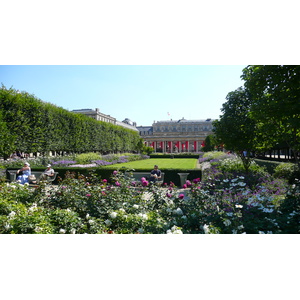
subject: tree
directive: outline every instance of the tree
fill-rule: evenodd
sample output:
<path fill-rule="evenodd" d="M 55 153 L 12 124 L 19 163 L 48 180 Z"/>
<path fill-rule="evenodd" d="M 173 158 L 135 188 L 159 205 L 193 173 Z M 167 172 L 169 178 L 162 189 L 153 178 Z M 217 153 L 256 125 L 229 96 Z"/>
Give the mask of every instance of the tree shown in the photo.
<path fill-rule="evenodd" d="M 219 144 L 224 144 L 224 147 L 228 150 L 232 150 L 238 154 L 242 159 L 245 170 L 248 172 L 251 161 L 252 161 L 250 153 L 256 149 L 257 138 L 255 121 L 249 117 L 249 113 L 251 106 L 251 101 L 248 94 L 242 86 L 236 90 L 229 93 L 226 97 L 227 102 L 224 103 L 221 110 L 224 114 L 220 116 L 220 119 L 213 122 L 214 127 L 213 131 Z M 245 156 L 244 153 L 248 153 Z"/>
<path fill-rule="evenodd" d="M 277 65 L 273 66 L 267 65 L 258 66 L 254 65 L 246 67 L 243 71 L 242 79 L 245 80 L 245 87 L 251 98 L 252 103 L 250 116 L 257 124 L 257 129 L 261 137 L 261 146 L 274 146 L 279 143 L 287 144 L 294 152 L 300 151 L 300 66 L 284 65 Z M 297 154 L 295 158 L 297 161 Z"/>
<path fill-rule="evenodd" d="M 209 135 L 205 138 L 204 145 L 201 150 L 205 152 L 213 151 L 217 145 L 218 146 L 220 145 L 216 142 L 216 138 L 215 135 L 211 134 L 212 135 Z"/>
<path fill-rule="evenodd" d="M 3 121 L 2 114 L 0 110 L 0 156 L 1 156 L 5 159 L 9 158 L 11 154 L 15 151 L 15 144 L 16 136 L 10 133 L 9 129 L 7 127 L 6 122 Z"/>

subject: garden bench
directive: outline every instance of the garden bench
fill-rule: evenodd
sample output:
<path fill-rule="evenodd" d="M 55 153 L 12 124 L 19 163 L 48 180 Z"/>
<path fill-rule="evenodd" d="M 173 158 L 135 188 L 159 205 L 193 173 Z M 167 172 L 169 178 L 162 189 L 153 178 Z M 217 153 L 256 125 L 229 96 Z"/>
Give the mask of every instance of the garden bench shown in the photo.
<path fill-rule="evenodd" d="M 126 170 L 125 175 L 129 177 L 133 177 L 136 181 L 140 182 L 143 177 L 147 180 L 151 179 L 150 178 L 150 172 L 127 172 Z M 164 174 L 166 173 L 161 172 L 161 178 L 155 182 L 159 185 L 163 184 L 164 180 Z"/>
<path fill-rule="evenodd" d="M 36 185 L 38 183 L 40 176 L 45 172 L 41 171 L 31 171 L 31 175 L 35 175 L 36 179 L 37 180 L 29 181 L 29 184 L 34 184 Z M 9 176 L 10 183 L 11 182 L 15 182 L 16 180 L 17 175 L 16 172 L 18 171 L 14 170 L 8 170 Z M 56 179 L 58 172 L 54 172 L 54 176 L 50 177 L 47 178 L 46 182 L 52 184 L 52 182 Z"/>

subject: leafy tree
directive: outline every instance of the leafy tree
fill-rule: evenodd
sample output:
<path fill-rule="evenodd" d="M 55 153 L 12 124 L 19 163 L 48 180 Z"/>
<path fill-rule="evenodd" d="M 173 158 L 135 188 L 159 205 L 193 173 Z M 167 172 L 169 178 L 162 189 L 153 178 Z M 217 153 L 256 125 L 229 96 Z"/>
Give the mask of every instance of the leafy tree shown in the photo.
<path fill-rule="evenodd" d="M 16 136 L 10 133 L 9 129 L 7 127 L 6 122 L 3 121 L 2 114 L 0 110 L 0 156 L 4 158 L 5 159 L 9 158 L 9 157 L 15 150 L 15 144 Z"/>
<path fill-rule="evenodd" d="M 205 152 L 213 151 L 215 148 L 216 147 L 219 145 L 216 140 L 216 136 L 212 134 L 210 135 L 209 135 L 205 138 L 204 145 L 201 150 Z"/>
<path fill-rule="evenodd" d="M 248 94 L 242 86 L 236 90 L 229 93 L 226 97 L 227 102 L 224 103 L 221 110 L 224 114 L 220 116 L 220 119 L 213 122 L 214 127 L 213 131 L 219 144 L 224 144 L 224 146 L 227 150 L 231 150 L 237 153 L 242 158 L 245 170 L 248 171 L 251 161 L 250 152 L 256 149 L 257 142 L 256 127 L 254 120 L 249 117 L 249 113 L 251 106 L 251 101 Z M 244 154 L 246 150 L 246 156 Z"/>
<path fill-rule="evenodd" d="M 255 65 L 244 68 L 242 77 L 245 81 L 245 87 L 251 96 L 251 103 L 252 101 L 250 116 L 257 124 L 257 129 L 261 137 L 260 143 L 262 147 L 273 147 L 279 143 L 287 144 L 294 152 L 300 151 L 300 66 L 284 65 L 262 65 L 260 66 Z M 294 156 L 297 160 L 297 155 Z"/>
<path fill-rule="evenodd" d="M 95 120 L 87 116 L 70 112 L 62 108 L 46 103 L 32 95 L 25 92 L 19 92 L 11 88 L 7 89 L 2 85 L 0 92 L 0 111 L 3 115 L 2 134 L 2 143 L 4 143 L 4 131 L 10 133 L 5 137 L 6 145 L 9 140 L 9 138 L 16 137 L 14 150 L 17 149 L 28 153 L 33 152 L 58 151 L 77 152 L 85 152 L 96 151 L 104 153 L 115 151 L 135 151 L 138 147 L 140 138 L 138 132 L 115 125 Z M 10 149 L 5 145 L 6 149 Z M 5 131 L 4 127 L 8 129 Z"/>

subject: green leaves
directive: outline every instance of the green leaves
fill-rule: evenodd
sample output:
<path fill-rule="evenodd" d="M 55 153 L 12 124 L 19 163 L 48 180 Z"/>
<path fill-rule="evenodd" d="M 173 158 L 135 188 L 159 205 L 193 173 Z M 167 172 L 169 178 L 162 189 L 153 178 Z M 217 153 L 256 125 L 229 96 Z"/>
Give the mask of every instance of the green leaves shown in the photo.
<path fill-rule="evenodd" d="M 139 146 L 140 140 L 139 133 L 119 126 L 98 121 L 86 116 L 68 111 L 62 108 L 44 102 L 25 92 L 19 92 L 12 89 L 6 89 L 3 85 L 0 91 L 0 112 L 2 112 L 2 124 L 0 118 L 0 126 L 2 137 L 0 144 L 0 149 L 6 149 L 9 154 L 16 150 L 27 152 L 64 151 L 81 152 L 97 151 L 102 152 L 125 151 L 135 151 Z M 5 155 L 2 150 L 0 154 Z M 14 146 L 9 147 L 10 144 Z"/>

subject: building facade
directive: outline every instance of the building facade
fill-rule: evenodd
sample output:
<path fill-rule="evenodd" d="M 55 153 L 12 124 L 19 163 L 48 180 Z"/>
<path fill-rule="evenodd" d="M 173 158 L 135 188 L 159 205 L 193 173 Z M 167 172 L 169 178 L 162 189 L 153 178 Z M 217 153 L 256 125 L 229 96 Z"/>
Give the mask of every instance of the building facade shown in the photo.
<path fill-rule="evenodd" d="M 115 125 L 122 126 L 122 127 L 136 131 L 138 131 L 138 129 L 136 127 L 136 123 L 127 118 L 121 122 L 121 121 L 116 120 L 116 118 L 112 117 L 109 115 L 104 114 L 100 112 L 99 108 L 94 109 L 96 110 L 90 109 L 84 109 L 72 110 L 72 112 L 77 113 L 83 114 L 87 116 L 91 117 L 98 121 L 101 121 L 110 123 Z"/>
<path fill-rule="evenodd" d="M 136 126 L 140 133 L 141 138 L 143 138 L 146 146 L 149 146 L 153 148 L 155 152 L 171 153 L 182 152 L 196 152 L 200 151 L 206 137 L 212 133 L 213 126 L 212 125 L 213 119 L 199 120 L 187 120 L 183 118 L 179 120 L 155 121 L 152 126 Z"/>

